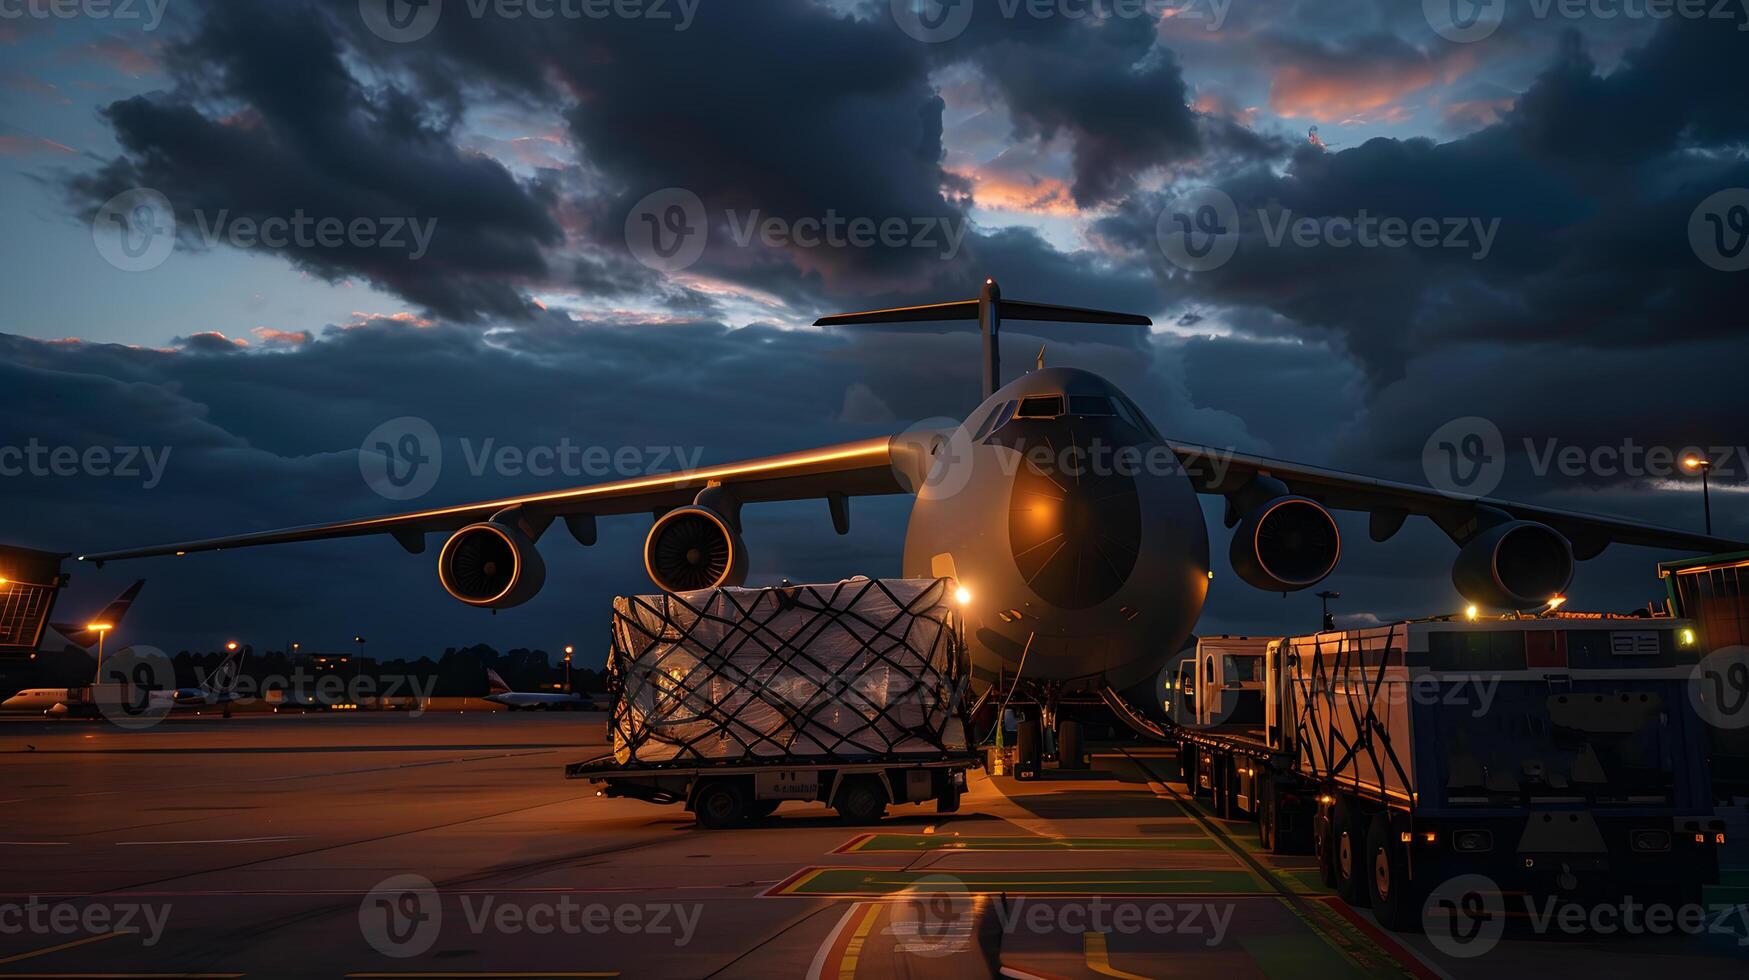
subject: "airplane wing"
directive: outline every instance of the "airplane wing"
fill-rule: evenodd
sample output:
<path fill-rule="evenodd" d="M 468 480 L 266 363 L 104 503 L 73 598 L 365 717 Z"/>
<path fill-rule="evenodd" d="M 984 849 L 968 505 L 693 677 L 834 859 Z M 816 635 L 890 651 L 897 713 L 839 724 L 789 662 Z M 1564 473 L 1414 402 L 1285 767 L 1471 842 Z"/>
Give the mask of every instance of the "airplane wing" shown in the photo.
<path fill-rule="evenodd" d="M 1381 542 L 1392 537 L 1410 515 L 1427 516 L 1456 540 L 1463 537 L 1476 519 L 1478 507 L 1495 508 L 1515 518 L 1545 524 L 1570 539 L 1576 559 L 1594 558 L 1612 543 L 1715 553 L 1742 549 L 1744 544 L 1727 539 L 1616 518 L 1523 504 L 1499 499 L 1447 493 L 1427 487 L 1372 478 L 1349 473 L 1189 443 L 1169 442 L 1199 492 L 1213 494 L 1233 494 L 1260 474 L 1281 481 L 1291 491 L 1334 509 L 1370 513 L 1372 539 Z"/>
<path fill-rule="evenodd" d="M 453 531 L 516 507 L 538 516 L 563 518 L 574 535 L 593 544 L 595 516 L 660 512 L 691 503 L 701 489 L 720 483 L 741 503 L 824 498 L 833 499 L 836 517 L 839 497 L 908 493 L 920 482 L 913 475 L 939 434 L 913 430 L 898 435 L 687 471 L 391 515 L 85 555 L 79 559 L 100 564 L 108 561 L 380 534 L 391 534 L 408 552 L 421 553 L 426 533 Z"/>

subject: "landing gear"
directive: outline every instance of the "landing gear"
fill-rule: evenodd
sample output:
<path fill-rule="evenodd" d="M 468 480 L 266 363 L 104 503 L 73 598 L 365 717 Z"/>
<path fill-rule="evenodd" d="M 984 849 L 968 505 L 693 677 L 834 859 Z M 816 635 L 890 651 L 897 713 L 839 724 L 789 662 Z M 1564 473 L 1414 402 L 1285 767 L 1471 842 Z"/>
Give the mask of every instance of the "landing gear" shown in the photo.
<path fill-rule="evenodd" d="M 1019 722 L 1016 731 L 1016 751 L 1015 772 L 1016 778 L 1036 778 L 1043 765 L 1042 725 L 1040 719 L 1032 716 Z"/>
<path fill-rule="evenodd" d="M 1081 722 L 1071 719 L 1059 719 L 1057 727 L 1058 769 L 1080 771 L 1088 768 L 1083 745 L 1083 732 Z"/>

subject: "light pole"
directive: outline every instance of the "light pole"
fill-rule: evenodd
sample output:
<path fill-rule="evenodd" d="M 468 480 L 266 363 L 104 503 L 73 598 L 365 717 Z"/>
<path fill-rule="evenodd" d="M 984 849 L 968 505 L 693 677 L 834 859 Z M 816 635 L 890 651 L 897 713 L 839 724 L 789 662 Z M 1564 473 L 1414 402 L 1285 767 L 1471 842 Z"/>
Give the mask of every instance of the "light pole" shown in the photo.
<path fill-rule="evenodd" d="M 1315 595 L 1322 600 L 1322 628 L 1326 631 L 1332 631 L 1336 628 L 1329 608 L 1329 601 L 1341 599 L 1341 592 L 1325 590 Z"/>
<path fill-rule="evenodd" d="M 1698 470 L 1702 476 L 1703 496 L 1703 506 L 1705 518 L 1705 530 L 1708 535 L 1712 535 L 1712 526 L 1710 510 L 1709 474 L 1713 462 L 1705 457 L 1691 456 L 1683 460 L 1683 465 L 1690 470 Z"/>
<path fill-rule="evenodd" d="M 113 624 L 97 622 L 86 625 L 88 630 L 96 631 L 99 637 L 98 648 L 98 654 L 94 684 L 100 684 L 106 634 L 113 629 Z"/>
<path fill-rule="evenodd" d="M 567 694 L 571 694 L 572 684 L 572 660 L 574 652 L 574 646 L 568 643 L 564 648 L 564 683 L 563 692 Z"/>

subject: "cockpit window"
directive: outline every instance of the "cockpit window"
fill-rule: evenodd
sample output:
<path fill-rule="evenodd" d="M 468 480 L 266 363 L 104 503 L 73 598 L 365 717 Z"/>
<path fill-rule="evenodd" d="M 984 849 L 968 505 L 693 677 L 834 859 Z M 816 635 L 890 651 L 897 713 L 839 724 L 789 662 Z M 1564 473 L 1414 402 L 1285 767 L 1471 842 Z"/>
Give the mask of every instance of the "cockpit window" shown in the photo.
<path fill-rule="evenodd" d="M 1021 401 L 1015 418 L 1044 419 L 1061 417 L 1064 413 L 1064 396 L 1060 394 L 1038 395 L 1026 397 Z"/>
<path fill-rule="evenodd" d="M 1115 413 L 1111 400 L 1103 396 L 1087 395 L 1071 395 L 1068 400 L 1069 406 L 1069 414 L 1073 416 L 1090 417 L 1113 417 Z"/>
<path fill-rule="evenodd" d="M 973 442 L 980 442 L 987 436 L 999 425 L 1012 417 L 1017 403 L 1012 399 L 993 409 L 980 424 L 973 438 Z"/>

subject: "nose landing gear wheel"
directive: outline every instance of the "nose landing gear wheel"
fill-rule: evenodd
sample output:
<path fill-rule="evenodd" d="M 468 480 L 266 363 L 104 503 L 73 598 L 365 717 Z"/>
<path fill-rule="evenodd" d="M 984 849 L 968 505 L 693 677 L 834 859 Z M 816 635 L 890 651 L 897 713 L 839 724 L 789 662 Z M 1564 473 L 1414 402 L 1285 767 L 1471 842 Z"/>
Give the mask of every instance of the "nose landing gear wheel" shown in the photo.
<path fill-rule="evenodd" d="M 1037 717 L 1025 719 L 1018 724 L 1016 732 L 1016 751 L 1015 774 L 1016 778 L 1035 778 L 1042 767 L 1043 753 L 1040 722 Z"/>

